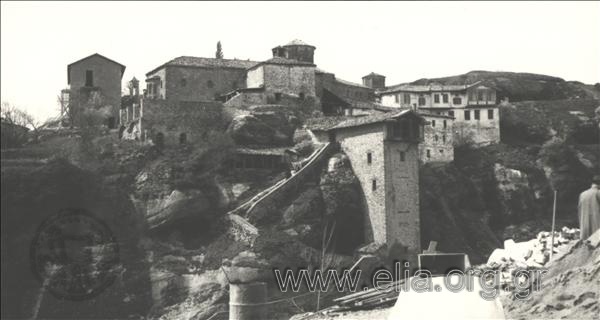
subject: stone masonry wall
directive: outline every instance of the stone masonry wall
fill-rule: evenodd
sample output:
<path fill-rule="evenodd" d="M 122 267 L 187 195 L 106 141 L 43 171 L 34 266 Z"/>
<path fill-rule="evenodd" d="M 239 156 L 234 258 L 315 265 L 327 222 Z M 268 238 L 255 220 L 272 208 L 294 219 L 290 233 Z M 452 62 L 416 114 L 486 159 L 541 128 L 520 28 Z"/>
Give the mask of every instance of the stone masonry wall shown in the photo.
<path fill-rule="evenodd" d="M 444 162 L 449 162 L 454 160 L 453 133 L 453 120 L 447 117 L 431 116 L 424 115 L 426 122 L 424 129 L 424 142 L 419 145 L 419 158 L 424 163 L 437 161 Z"/>
<path fill-rule="evenodd" d="M 246 70 L 234 68 L 204 68 L 186 67 L 168 66 L 166 72 L 165 91 L 165 99 L 169 100 L 188 101 L 214 101 L 216 96 L 225 94 L 239 88 L 245 88 L 246 82 Z"/>
<path fill-rule="evenodd" d="M 90 69 L 93 73 L 93 86 L 100 88 L 106 105 L 109 105 L 113 107 L 114 116 L 118 119 L 118 113 L 121 103 L 121 66 L 97 56 L 93 56 L 78 63 L 71 65 L 70 72 L 70 86 L 71 90 L 77 90 L 85 86 L 86 82 L 86 71 Z"/>
<path fill-rule="evenodd" d="M 419 197 L 419 156 L 417 144 L 398 141 L 387 140 L 384 147 L 386 167 L 387 167 L 385 181 L 386 202 L 385 206 L 386 212 L 386 240 L 389 247 L 396 243 L 399 244 L 411 254 L 420 253 L 420 220 Z"/>
<path fill-rule="evenodd" d="M 264 67 L 264 82 L 265 88 L 268 93 L 279 93 L 298 96 L 302 93 L 307 97 L 315 97 L 315 70 L 314 66 L 275 65 L 267 64 L 262 67 Z"/>
<path fill-rule="evenodd" d="M 383 123 L 372 125 L 339 130 L 336 133 L 336 140 L 339 141 L 342 151 L 348 156 L 353 170 L 359 181 L 364 194 L 365 211 L 365 240 L 368 242 L 387 243 L 387 238 L 386 234 L 385 197 L 386 194 L 384 153 L 383 138 L 384 140 Z M 368 163 L 368 153 L 371 153 L 371 164 Z M 373 181 L 375 181 L 376 186 L 375 190 L 373 190 Z"/>
<path fill-rule="evenodd" d="M 241 92 L 240 94 L 227 101 L 227 102 L 223 104 L 227 107 L 234 107 L 239 108 L 246 107 L 254 105 L 259 105 L 266 104 L 266 100 L 264 92 Z"/>

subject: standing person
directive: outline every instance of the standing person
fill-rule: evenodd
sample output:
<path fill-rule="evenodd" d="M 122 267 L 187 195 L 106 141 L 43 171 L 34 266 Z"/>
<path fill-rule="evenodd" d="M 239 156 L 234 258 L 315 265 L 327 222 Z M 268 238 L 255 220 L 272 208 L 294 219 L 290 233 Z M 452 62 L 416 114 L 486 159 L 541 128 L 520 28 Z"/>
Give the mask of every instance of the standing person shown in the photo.
<path fill-rule="evenodd" d="M 593 234 L 596 230 L 600 229 L 600 192 L 599 188 L 600 184 L 600 175 L 595 175 L 592 180 L 592 184 L 590 188 L 580 194 L 579 198 L 578 209 L 581 239 L 586 239 Z"/>

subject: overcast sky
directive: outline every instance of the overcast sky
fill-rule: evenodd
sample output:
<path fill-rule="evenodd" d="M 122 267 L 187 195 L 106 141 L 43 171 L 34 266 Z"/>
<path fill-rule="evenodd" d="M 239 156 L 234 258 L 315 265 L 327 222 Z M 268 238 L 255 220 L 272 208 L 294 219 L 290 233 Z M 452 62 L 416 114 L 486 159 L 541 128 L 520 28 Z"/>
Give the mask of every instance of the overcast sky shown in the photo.
<path fill-rule="evenodd" d="M 386 75 L 388 85 L 429 77 L 436 77 L 460 74 L 473 70 L 508 71 L 540 73 L 588 83 L 600 82 L 600 2 L 490 2 L 486 3 L 474 2 L 245 2 L 240 3 L 172 2 L 1 2 L 1 99 L 26 109 L 40 119 L 55 115 L 58 109 L 56 98 L 60 90 L 67 86 L 67 64 L 97 52 L 127 66 L 123 81 L 136 77 L 144 80 L 146 72 L 175 57 L 184 55 L 214 57 L 217 40 L 222 42 L 225 58 L 264 60 L 271 56 L 271 48 L 297 38 L 317 47 L 315 61 L 319 68 L 335 73 L 337 77 L 359 83 L 362 76 L 372 71 Z"/>

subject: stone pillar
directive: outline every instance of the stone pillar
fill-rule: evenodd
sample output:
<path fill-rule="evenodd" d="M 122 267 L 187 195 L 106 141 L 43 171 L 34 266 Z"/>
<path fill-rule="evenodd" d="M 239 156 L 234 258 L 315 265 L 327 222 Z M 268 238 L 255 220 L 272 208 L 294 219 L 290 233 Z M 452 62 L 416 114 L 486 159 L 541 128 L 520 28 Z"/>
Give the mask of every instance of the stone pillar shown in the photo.
<path fill-rule="evenodd" d="M 229 302 L 229 320 L 258 320 L 267 319 L 267 306 L 266 304 L 267 290 L 265 282 L 254 282 L 250 283 L 229 284 L 230 297 Z"/>

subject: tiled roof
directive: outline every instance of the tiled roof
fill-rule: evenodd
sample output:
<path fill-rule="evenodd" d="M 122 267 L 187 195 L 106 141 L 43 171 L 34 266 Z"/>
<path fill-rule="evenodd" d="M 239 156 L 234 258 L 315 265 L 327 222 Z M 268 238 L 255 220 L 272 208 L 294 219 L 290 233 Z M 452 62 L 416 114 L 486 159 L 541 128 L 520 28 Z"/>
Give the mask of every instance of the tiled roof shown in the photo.
<path fill-rule="evenodd" d="M 298 39 L 295 39 L 285 45 L 286 46 L 293 46 L 297 45 L 308 46 L 315 47 L 313 46 L 308 44 L 303 41 Z"/>
<path fill-rule="evenodd" d="M 341 122 L 350 118 L 350 116 L 325 116 L 327 117 L 322 117 L 310 118 L 305 120 L 305 125 L 307 129 L 318 131 L 324 131 L 332 127 L 333 127 Z"/>
<path fill-rule="evenodd" d="M 288 148 L 284 147 L 280 148 L 269 148 L 259 147 L 255 148 L 251 147 L 239 147 L 235 149 L 236 153 L 240 154 L 257 155 L 283 155 Z"/>
<path fill-rule="evenodd" d="M 382 122 L 391 119 L 400 117 L 412 112 L 409 108 L 398 108 L 396 112 L 381 113 L 377 113 L 364 116 L 349 116 L 327 117 L 310 119 L 306 123 L 307 128 L 316 131 L 326 131 L 344 128 L 354 127 L 371 124 Z"/>
<path fill-rule="evenodd" d="M 336 77 L 335 80 L 340 83 L 346 85 L 350 86 L 354 86 L 364 88 L 371 89 L 370 87 L 360 84 L 344 80 Z"/>
<path fill-rule="evenodd" d="M 311 66 L 315 66 L 315 64 L 309 62 L 301 61 L 293 59 L 289 59 L 281 57 L 274 57 L 265 61 L 261 62 L 249 67 L 250 68 L 265 64 L 284 65 Z"/>
<path fill-rule="evenodd" d="M 479 84 L 479 81 L 471 84 L 461 85 L 443 85 L 439 84 L 419 85 L 405 84 L 401 84 L 394 86 L 389 87 L 384 90 L 380 91 L 381 94 L 399 92 L 422 92 L 445 91 L 463 91 L 471 87 Z"/>
<path fill-rule="evenodd" d="M 362 78 L 364 78 L 373 76 L 380 77 L 386 77 L 384 76 L 383 75 L 372 72 L 367 75 Z"/>
<path fill-rule="evenodd" d="M 182 56 L 171 60 L 147 73 L 146 76 L 164 67 L 169 66 L 201 67 L 214 68 L 229 68 L 246 69 L 254 66 L 260 62 L 247 60 L 231 59 L 203 58 L 203 57 Z"/>
<path fill-rule="evenodd" d="M 444 118 L 449 119 L 455 119 L 455 117 L 447 115 L 436 114 L 436 113 L 426 111 L 422 110 L 419 110 L 418 113 L 423 116 L 426 117 Z"/>
<path fill-rule="evenodd" d="M 382 122 L 386 120 L 400 117 L 412 111 L 409 109 L 402 109 L 397 112 L 391 113 L 383 113 L 367 115 L 368 116 L 354 117 L 350 118 L 339 123 L 333 127 L 329 128 L 329 130 L 332 130 L 344 128 L 354 127 Z"/>

